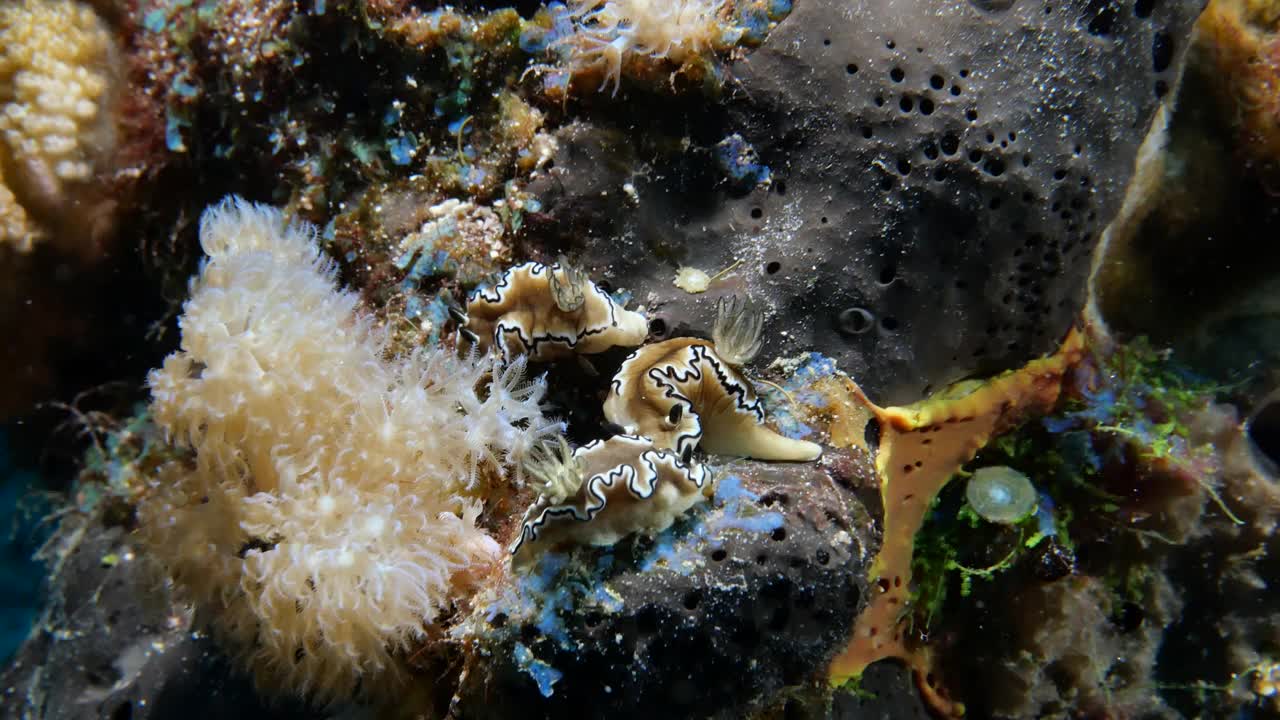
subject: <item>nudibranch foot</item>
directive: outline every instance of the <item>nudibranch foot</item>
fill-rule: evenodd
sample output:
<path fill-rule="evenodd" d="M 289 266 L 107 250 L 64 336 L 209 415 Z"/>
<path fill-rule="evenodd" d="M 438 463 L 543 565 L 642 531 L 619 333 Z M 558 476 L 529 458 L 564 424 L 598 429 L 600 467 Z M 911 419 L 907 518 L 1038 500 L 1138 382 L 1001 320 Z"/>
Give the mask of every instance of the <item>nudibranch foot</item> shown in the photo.
<path fill-rule="evenodd" d="M 789 462 L 807 462 L 816 460 L 822 455 L 822 446 L 812 442 L 785 437 L 761 425 L 739 423 L 734 426 L 719 428 L 714 432 L 709 429 L 704 431 L 701 446 L 708 454 L 749 457 L 759 460 Z"/>

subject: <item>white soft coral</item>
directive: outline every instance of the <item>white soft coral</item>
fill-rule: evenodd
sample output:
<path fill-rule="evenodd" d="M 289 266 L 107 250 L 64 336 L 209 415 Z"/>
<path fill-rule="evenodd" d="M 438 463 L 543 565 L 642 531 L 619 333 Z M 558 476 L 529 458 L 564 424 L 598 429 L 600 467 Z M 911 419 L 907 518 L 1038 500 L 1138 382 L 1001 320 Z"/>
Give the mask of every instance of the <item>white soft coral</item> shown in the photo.
<path fill-rule="evenodd" d="M 478 474 L 496 477 L 520 464 L 529 445 L 561 427 L 541 415 L 542 382 L 524 383 L 520 366 L 496 368 L 494 359 L 421 349 L 404 359 L 387 358 L 386 341 L 354 294 L 338 290 L 332 265 L 319 252 L 308 229 L 287 225 L 277 210 L 230 199 L 204 213 L 200 242 L 208 256 L 181 316 L 182 348 L 149 376 L 155 420 L 180 444 L 194 449 L 194 463 L 166 466 L 139 508 L 142 541 L 205 615 L 209 615 L 265 683 L 337 699 L 399 674 L 397 656 L 417 640 L 497 557 L 500 547 L 476 522 L 486 484 L 476 483 Z"/>
<path fill-rule="evenodd" d="M 666 62 L 678 68 L 733 47 L 743 34 L 743 29 L 734 25 L 729 19 L 731 4 L 726 0 L 569 0 L 569 14 L 573 21 L 574 31 L 559 40 L 556 45 L 569 49 L 569 72 L 597 69 L 603 72 L 602 90 L 612 83 L 614 95 L 619 88 L 624 65 L 631 60 Z"/>

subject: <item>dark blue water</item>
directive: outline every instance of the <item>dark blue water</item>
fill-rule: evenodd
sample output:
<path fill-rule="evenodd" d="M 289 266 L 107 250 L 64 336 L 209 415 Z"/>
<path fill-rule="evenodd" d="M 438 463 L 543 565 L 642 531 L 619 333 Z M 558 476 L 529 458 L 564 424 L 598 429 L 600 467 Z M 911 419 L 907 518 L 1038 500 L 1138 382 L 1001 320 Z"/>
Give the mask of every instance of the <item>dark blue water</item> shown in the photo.
<path fill-rule="evenodd" d="M 40 606 L 44 581 L 44 565 L 32 557 L 50 533 L 51 524 L 43 521 L 51 510 L 51 502 L 36 491 L 38 477 L 36 473 L 14 465 L 7 431 L 0 430 L 0 519 L 0 578 L 5 578 L 3 591 L 0 595 L 0 661 L 7 660 L 28 636 Z"/>

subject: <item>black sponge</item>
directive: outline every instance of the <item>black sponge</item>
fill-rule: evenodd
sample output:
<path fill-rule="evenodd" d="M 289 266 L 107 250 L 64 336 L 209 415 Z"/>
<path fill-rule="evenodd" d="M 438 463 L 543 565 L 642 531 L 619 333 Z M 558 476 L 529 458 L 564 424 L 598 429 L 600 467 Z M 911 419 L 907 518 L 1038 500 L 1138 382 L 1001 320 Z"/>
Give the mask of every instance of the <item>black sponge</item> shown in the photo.
<path fill-rule="evenodd" d="M 813 349 L 833 357 L 881 404 L 906 404 L 957 379 L 1016 367 L 1054 347 L 1082 307 L 1091 250 L 1121 203 L 1140 143 L 1161 100 L 1175 84 L 1200 0 L 975 0 L 971 2 L 806 0 L 772 31 L 760 48 L 728 69 L 723 104 L 706 98 L 651 99 L 632 89 L 625 112 L 605 107 L 563 131 L 554 169 L 533 189 L 546 202 L 537 236 L 579 249 L 593 275 L 630 291 L 668 331 L 710 328 L 717 293 L 745 294 L 769 309 L 763 358 Z M 736 154 L 769 166 L 769 180 L 746 192 L 717 155 L 717 145 L 726 138 L 755 150 Z M 704 295 L 690 295 L 672 286 L 677 265 L 692 265 L 712 274 L 741 261 L 734 272 Z"/>

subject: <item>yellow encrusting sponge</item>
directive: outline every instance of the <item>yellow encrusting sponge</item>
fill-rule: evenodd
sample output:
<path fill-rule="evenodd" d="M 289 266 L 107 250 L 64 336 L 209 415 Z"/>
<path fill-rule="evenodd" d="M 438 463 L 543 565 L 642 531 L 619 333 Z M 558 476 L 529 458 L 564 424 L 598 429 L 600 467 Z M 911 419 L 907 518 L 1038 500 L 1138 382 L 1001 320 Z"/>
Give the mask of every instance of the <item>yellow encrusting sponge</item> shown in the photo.
<path fill-rule="evenodd" d="M 165 466 L 141 501 L 139 515 L 142 543 L 263 684 L 323 700 L 343 699 L 401 677 L 402 658 L 501 555 L 499 545 L 476 523 L 485 493 L 537 443 L 562 427 L 543 418 L 539 405 L 545 386 L 521 380 L 522 360 L 497 369 L 491 358 L 421 348 L 407 357 L 387 358 L 386 338 L 354 294 L 338 289 L 333 266 L 319 251 L 308 228 L 288 225 L 277 210 L 231 198 L 204 212 L 200 240 L 207 257 L 180 320 L 181 348 L 149 375 L 154 418 L 176 443 L 194 450 L 193 460 Z"/>

